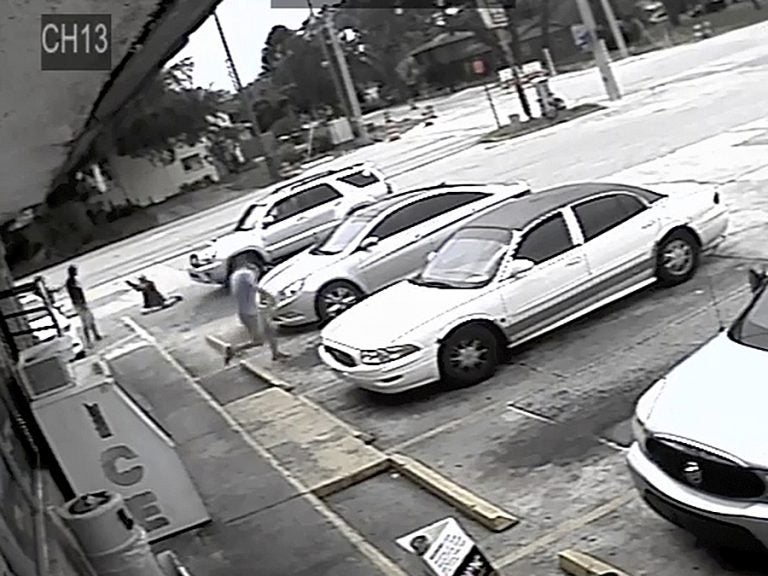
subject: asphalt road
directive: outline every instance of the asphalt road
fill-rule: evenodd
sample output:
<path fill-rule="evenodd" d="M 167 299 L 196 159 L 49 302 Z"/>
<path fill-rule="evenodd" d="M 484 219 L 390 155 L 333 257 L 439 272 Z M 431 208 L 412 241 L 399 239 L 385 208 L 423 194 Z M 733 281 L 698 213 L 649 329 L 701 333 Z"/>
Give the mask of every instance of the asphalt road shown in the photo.
<path fill-rule="evenodd" d="M 596 68 L 556 77 L 552 89 L 572 104 L 599 100 L 611 109 L 598 115 L 492 147 L 492 154 L 479 153 L 480 146 L 472 146 L 480 135 L 494 128 L 494 122 L 481 88 L 471 89 L 434 102 L 439 116 L 436 125 L 407 133 L 401 140 L 373 145 L 346 155 L 340 162 L 367 160 L 375 162 L 402 187 L 431 183 L 436 179 L 467 180 L 504 180 L 524 178 L 539 186 L 565 180 L 601 177 L 689 144 L 762 115 L 761 85 L 768 60 L 768 48 L 762 40 L 768 32 L 768 24 L 761 24 L 701 42 L 630 58 L 614 65 L 625 97 L 619 102 L 608 104 Z M 248 199 L 240 199 L 78 257 L 84 285 L 93 288 L 184 254 L 233 226 Z M 496 103 L 503 116 L 518 111 L 514 95 L 495 90 Z M 63 278 L 65 264 L 44 271 L 49 278 Z"/>

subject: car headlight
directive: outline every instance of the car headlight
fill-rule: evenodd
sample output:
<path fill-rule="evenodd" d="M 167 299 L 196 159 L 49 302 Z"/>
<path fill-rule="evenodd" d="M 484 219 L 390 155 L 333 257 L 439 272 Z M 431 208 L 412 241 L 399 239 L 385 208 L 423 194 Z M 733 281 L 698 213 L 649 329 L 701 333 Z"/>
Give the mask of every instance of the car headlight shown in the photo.
<path fill-rule="evenodd" d="M 282 302 L 283 301 L 288 300 L 295 297 L 302 289 L 305 283 L 305 279 L 301 279 L 293 282 L 288 285 L 284 288 L 278 292 L 278 300 Z"/>
<path fill-rule="evenodd" d="M 401 345 L 372 350 L 363 350 L 361 353 L 361 363 L 373 365 L 388 363 L 397 360 L 421 350 L 419 347 L 412 345 Z"/>
<path fill-rule="evenodd" d="M 644 423 L 635 415 L 632 420 L 632 431 L 634 438 L 637 442 L 640 447 L 644 449 L 648 434 L 647 430 Z"/>
<path fill-rule="evenodd" d="M 632 421 L 632 430 L 635 438 L 642 447 L 643 447 L 648 436 L 648 431 L 646 427 L 647 422 L 659 397 L 667 384 L 666 380 L 662 378 L 655 383 L 641 395 L 637 402 L 634 415 Z"/>

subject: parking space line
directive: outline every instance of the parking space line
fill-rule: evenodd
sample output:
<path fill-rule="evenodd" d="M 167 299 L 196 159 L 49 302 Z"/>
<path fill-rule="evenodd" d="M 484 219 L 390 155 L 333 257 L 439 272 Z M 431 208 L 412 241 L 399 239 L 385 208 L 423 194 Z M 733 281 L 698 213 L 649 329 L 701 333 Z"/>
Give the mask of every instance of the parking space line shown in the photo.
<path fill-rule="evenodd" d="M 408 574 L 386 555 L 367 540 L 341 517 L 332 511 L 315 495 L 288 471 L 282 465 L 274 456 L 257 443 L 240 425 L 208 392 L 201 384 L 182 367 L 179 363 L 159 342 L 154 336 L 134 320 L 128 317 L 122 317 L 123 323 L 136 332 L 137 335 L 154 345 L 160 354 L 187 378 L 190 384 L 209 406 L 213 410 L 218 413 L 235 433 L 241 436 L 247 444 L 285 478 L 302 496 L 306 498 L 310 505 L 330 523 L 356 548 L 375 566 L 386 576 L 408 576 Z"/>
<path fill-rule="evenodd" d="M 488 403 L 476 410 L 462 417 L 446 422 L 423 433 L 413 437 L 408 440 L 396 444 L 388 449 L 389 451 L 398 452 L 409 448 L 416 444 L 434 437 L 445 432 L 449 432 L 455 429 L 468 420 L 490 411 L 498 407 L 499 401 L 494 401 Z"/>
<path fill-rule="evenodd" d="M 501 570 L 539 551 L 543 548 L 553 545 L 562 538 L 614 512 L 631 501 L 635 498 L 635 492 L 631 490 L 595 508 L 591 511 L 579 517 L 564 522 L 550 532 L 538 538 L 518 549 L 496 560 L 495 564 L 497 569 Z"/>
<path fill-rule="evenodd" d="M 602 444 L 622 453 L 625 453 L 629 451 L 629 448 L 609 439 L 604 438 L 602 437 L 598 437 L 598 441 Z"/>
<path fill-rule="evenodd" d="M 549 424 L 558 424 L 555 420 L 546 416 L 538 414 L 534 412 L 517 406 L 512 402 L 507 402 L 507 408 L 521 415 L 532 419 L 537 421 L 542 422 Z"/>

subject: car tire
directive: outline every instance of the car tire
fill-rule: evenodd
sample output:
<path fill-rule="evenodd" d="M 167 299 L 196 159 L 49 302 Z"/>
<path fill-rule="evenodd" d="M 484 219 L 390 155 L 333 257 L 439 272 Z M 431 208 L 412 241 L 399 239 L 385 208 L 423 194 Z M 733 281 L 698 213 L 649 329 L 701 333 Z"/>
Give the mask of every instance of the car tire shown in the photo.
<path fill-rule="evenodd" d="M 356 286 L 349 282 L 340 280 L 331 282 L 322 287 L 318 292 L 316 299 L 316 311 L 321 324 L 324 325 L 332 320 L 361 300 L 363 296 L 363 292 Z"/>
<path fill-rule="evenodd" d="M 247 264 L 255 264 L 258 268 L 258 272 L 257 274 L 259 279 L 263 276 L 264 270 L 264 266 L 262 260 L 257 254 L 251 252 L 246 252 L 233 257 L 229 264 L 227 281 L 234 272 Z"/>
<path fill-rule="evenodd" d="M 693 233 L 686 230 L 678 230 L 671 233 L 660 242 L 657 251 L 656 276 L 663 285 L 672 286 L 685 282 L 693 276 L 698 268 L 700 256 L 700 246 Z"/>
<path fill-rule="evenodd" d="M 472 324 L 460 328 L 449 335 L 441 345 L 439 353 L 439 364 L 441 379 L 449 385 L 464 386 L 470 386 L 481 382 L 491 377 L 496 371 L 499 360 L 499 344 L 495 334 L 487 327 L 477 324 Z"/>

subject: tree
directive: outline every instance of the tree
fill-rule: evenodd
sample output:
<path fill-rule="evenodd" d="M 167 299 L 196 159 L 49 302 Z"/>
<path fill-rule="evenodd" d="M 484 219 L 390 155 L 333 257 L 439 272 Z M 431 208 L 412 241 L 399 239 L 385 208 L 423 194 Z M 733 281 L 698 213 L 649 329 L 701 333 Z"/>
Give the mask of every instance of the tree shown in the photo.
<path fill-rule="evenodd" d="M 134 157 L 148 157 L 156 160 L 173 154 L 173 149 L 177 143 L 195 144 L 210 131 L 209 117 L 219 111 L 222 93 L 194 87 L 192 79 L 193 64 L 191 59 L 185 59 L 161 71 L 149 82 L 140 95 L 127 105 L 97 141 L 97 150 L 102 157 L 111 152 Z"/>

